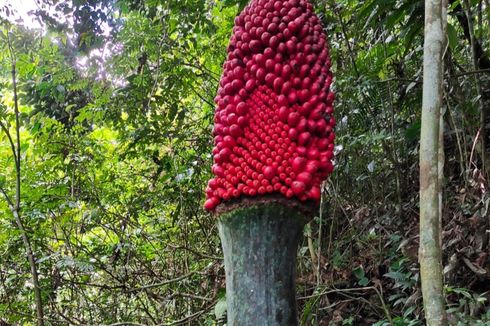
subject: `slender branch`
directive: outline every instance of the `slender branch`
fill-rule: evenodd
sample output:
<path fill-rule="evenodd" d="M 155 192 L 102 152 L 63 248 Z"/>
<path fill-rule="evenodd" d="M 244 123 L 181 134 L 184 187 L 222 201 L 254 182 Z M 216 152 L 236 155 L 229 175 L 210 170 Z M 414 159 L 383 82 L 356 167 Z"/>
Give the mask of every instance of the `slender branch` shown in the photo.
<path fill-rule="evenodd" d="M 125 292 L 129 293 L 141 291 L 148 289 L 149 289 L 177 282 L 187 278 L 195 274 L 197 274 L 197 272 L 190 272 L 179 277 L 172 279 L 163 281 L 158 283 L 146 285 L 141 287 L 130 289 Z"/>
<path fill-rule="evenodd" d="M 82 325 L 79 322 L 72 319 L 68 317 L 60 311 L 56 304 L 53 304 L 54 309 L 61 317 L 62 318 L 71 325 L 75 325 L 77 326 Z"/>
<path fill-rule="evenodd" d="M 215 299 L 211 298 L 185 293 L 176 292 L 166 297 L 159 297 L 165 300 L 171 300 L 175 298 L 176 297 L 185 297 L 190 298 L 196 300 L 200 300 L 209 302 L 213 302 L 214 300 Z"/>
<path fill-rule="evenodd" d="M 318 241 L 318 245 L 317 249 L 318 251 L 316 255 L 317 260 L 316 261 L 316 265 L 317 283 L 317 287 L 319 287 L 322 281 L 322 277 L 321 273 L 322 269 L 321 267 L 321 263 L 322 253 L 321 255 L 322 247 L 322 239 L 323 235 L 322 234 L 324 217 L 323 215 L 324 201 L 324 197 L 325 193 L 323 192 L 321 195 L 320 199 L 319 220 Z M 322 188 L 324 188 L 324 184 L 322 182 Z"/>
<path fill-rule="evenodd" d="M 312 268 L 318 279 L 317 270 L 316 272 L 317 264 L 317 258 L 313 242 L 313 237 L 311 229 L 311 223 L 310 223 L 306 225 L 305 230 L 305 235 L 307 239 L 308 249 L 310 253 L 312 264 Z"/>
<path fill-rule="evenodd" d="M 481 159 L 482 167 L 481 169 L 485 174 L 486 170 L 486 155 L 485 151 L 486 147 L 486 110 L 484 107 L 480 82 L 478 74 L 475 74 L 474 77 L 476 85 L 476 89 L 478 97 L 478 103 L 480 107 L 480 125 L 481 139 L 480 137 L 481 145 Z M 474 33 L 473 20 L 473 16 L 471 11 L 471 7 L 468 0 L 463 1 L 464 6 L 464 10 L 468 24 L 468 31 L 470 38 L 471 51 L 472 55 L 473 68 L 476 70 L 478 69 L 478 62 L 479 58 L 476 49 L 476 39 Z"/>
<path fill-rule="evenodd" d="M 396 191 L 397 201 L 397 205 L 396 209 L 398 218 L 401 218 L 402 210 L 402 206 L 401 183 L 402 173 L 400 167 L 400 163 L 397 157 L 396 152 L 397 148 L 395 138 L 395 105 L 392 93 L 392 88 L 391 83 L 389 80 L 387 83 L 389 96 L 388 97 L 390 109 L 390 122 L 391 140 L 390 144 L 392 148 L 389 152 L 392 157 L 392 162 L 394 163 Z M 383 36 L 383 44 L 384 56 L 386 61 L 388 60 L 388 56 L 386 46 L 386 41 L 384 33 Z M 385 103 L 383 100 L 382 102 L 383 108 Z"/>
<path fill-rule="evenodd" d="M 460 73 L 453 76 L 452 77 L 454 78 L 463 76 L 468 75 L 477 74 L 490 73 L 490 68 L 486 68 L 488 69 L 481 69 L 469 71 Z"/>
<path fill-rule="evenodd" d="M 351 62 L 353 68 L 357 78 L 359 79 L 360 75 L 359 71 L 357 67 L 355 59 L 355 55 L 350 43 L 348 36 L 346 27 L 341 15 L 340 11 L 339 11 L 337 6 L 334 5 L 333 8 L 334 13 L 336 14 L 339 22 L 340 22 L 341 28 L 347 48 L 350 56 Z"/>
<path fill-rule="evenodd" d="M 472 146 L 469 162 L 476 168 L 478 168 L 477 167 L 473 159 L 473 157 L 477 143 L 479 139 L 481 136 L 481 131 L 479 128 L 474 139 Z"/>
<path fill-rule="evenodd" d="M 14 204 L 13 202 L 6 192 L 2 187 L 0 187 L 0 191 L 3 195 L 4 196 L 6 201 L 7 201 L 8 205 L 12 212 L 14 208 Z"/>
<path fill-rule="evenodd" d="M 299 297 L 298 300 L 306 300 L 320 297 L 329 294 L 333 293 L 352 292 L 360 292 L 370 290 L 374 290 L 379 298 L 382 305 L 383 310 L 387 319 L 389 320 L 391 324 L 393 324 L 392 317 L 390 312 L 383 298 L 382 292 L 376 287 L 374 286 L 370 286 L 366 287 L 355 288 L 337 289 L 336 288 L 330 289 L 326 289 L 323 291 L 319 293 L 307 296 Z"/>
<path fill-rule="evenodd" d="M 103 325 L 100 326 L 145 326 L 144 324 L 129 322 L 120 322 L 116 323 Z"/>
<path fill-rule="evenodd" d="M 484 74 L 489 73 L 490 75 L 490 68 L 486 69 L 480 69 L 468 71 L 463 72 L 449 76 L 448 77 L 452 79 L 468 75 L 479 74 Z M 394 81 L 411 83 L 422 84 L 422 80 L 411 79 L 403 78 L 399 78 L 393 77 L 395 78 L 390 78 L 382 80 L 376 81 L 374 82 L 380 83 L 384 83 Z"/>
<path fill-rule="evenodd" d="M 214 307 L 217 301 L 214 301 L 202 310 L 176 321 L 170 323 L 158 325 L 161 326 L 166 326 L 179 325 L 187 323 L 191 324 L 190 323 L 190 322 L 208 311 L 213 307 Z"/>
<path fill-rule="evenodd" d="M 466 39 L 469 43 L 476 55 L 477 59 L 477 64 L 480 69 L 486 69 L 490 68 L 490 58 L 488 57 L 479 40 L 475 39 L 471 42 L 470 28 L 468 19 L 462 6 L 461 3 L 457 3 L 453 10 L 453 14 L 455 14 L 457 19 L 463 30 L 464 35 Z M 449 0 L 451 5 L 455 4 L 458 0 Z"/>
<path fill-rule="evenodd" d="M 199 257 L 204 258 L 223 261 L 223 257 L 216 256 L 210 255 L 203 253 L 198 252 L 198 251 L 188 247 L 182 246 L 174 246 L 170 244 L 168 246 L 174 249 L 175 250 L 183 250 L 188 251 Z"/>
<path fill-rule="evenodd" d="M 12 150 L 15 160 L 15 194 L 15 199 L 11 208 L 12 213 L 18 227 L 21 232 L 22 239 L 25 247 L 26 253 L 30 267 L 32 280 L 34 288 L 35 304 L 36 308 L 37 322 L 37 326 L 44 326 L 44 316 L 42 299 L 36 262 L 29 237 L 22 221 L 20 212 L 21 200 L 21 153 L 20 130 L 20 113 L 18 101 L 16 70 L 16 59 L 8 32 L 7 37 L 8 47 L 12 63 L 11 77 L 14 96 L 15 131 L 16 141 L 16 146 L 13 146 Z"/>
<path fill-rule="evenodd" d="M 78 285 L 78 286 L 89 287 L 99 288 L 105 290 L 120 290 L 125 288 L 125 286 L 124 285 L 120 285 L 112 286 L 105 284 L 101 284 L 86 282 L 81 282 L 65 278 L 62 278 L 63 282 Z"/>
<path fill-rule="evenodd" d="M 377 81 L 374 82 L 380 83 L 384 83 L 394 81 L 399 82 L 414 83 L 418 84 L 422 84 L 422 80 L 410 79 L 404 78 L 400 78 L 395 77 L 386 79 Z"/>
<path fill-rule="evenodd" d="M 0 120 L 0 128 L 3 130 L 7 137 L 9 141 L 12 153 L 13 153 L 14 158 L 14 162 L 17 162 L 18 160 L 16 152 L 16 149 L 11 135 L 10 132 L 4 123 Z"/>

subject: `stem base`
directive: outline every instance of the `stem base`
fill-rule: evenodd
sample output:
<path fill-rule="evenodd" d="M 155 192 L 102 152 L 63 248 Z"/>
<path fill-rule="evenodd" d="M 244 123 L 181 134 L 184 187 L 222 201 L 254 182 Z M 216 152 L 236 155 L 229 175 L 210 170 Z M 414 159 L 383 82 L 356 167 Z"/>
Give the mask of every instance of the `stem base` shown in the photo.
<path fill-rule="evenodd" d="M 303 228 L 307 220 L 304 214 L 298 210 L 291 207 L 287 207 L 280 203 L 266 202 L 260 202 L 247 207 L 239 207 L 220 215 L 218 224 L 225 260 L 228 325 L 232 326 L 239 325 L 297 325 L 297 310 L 295 292 L 296 260 L 297 251 Z"/>

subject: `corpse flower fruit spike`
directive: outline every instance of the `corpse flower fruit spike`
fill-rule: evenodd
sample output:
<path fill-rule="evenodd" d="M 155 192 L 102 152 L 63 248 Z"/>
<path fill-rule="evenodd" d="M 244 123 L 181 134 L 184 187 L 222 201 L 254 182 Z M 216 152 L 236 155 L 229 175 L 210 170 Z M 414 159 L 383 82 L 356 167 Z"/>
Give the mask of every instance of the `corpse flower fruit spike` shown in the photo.
<path fill-rule="evenodd" d="M 215 101 L 217 105 L 214 121 L 214 163 L 211 169 L 215 177 L 209 181 L 206 193 L 205 209 L 212 211 L 222 202 L 243 196 L 253 197 L 274 193 L 304 201 L 312 200 L 316 202 L 320 200 L 320 184 L 333 171 L 334 125 L 333 108 L 334 94 L 330 89 L 332 77 L 326 36 L 318 18 L 312 11 L 312 5 L 306 0 L 252 0 L 236 19 L 220 84 Z"/>

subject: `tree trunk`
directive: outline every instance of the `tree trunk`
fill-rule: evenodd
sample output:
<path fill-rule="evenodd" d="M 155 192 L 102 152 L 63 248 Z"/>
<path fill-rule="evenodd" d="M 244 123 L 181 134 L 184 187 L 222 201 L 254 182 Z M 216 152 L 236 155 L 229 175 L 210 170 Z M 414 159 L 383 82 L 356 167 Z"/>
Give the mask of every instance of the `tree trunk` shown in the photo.
<path fill-rule="evenodd" d="M 259 325 L 298 325 L 295 290 L 296 256 L 303 229 L 307 221 L 307 214 L 297 207 L 280 202 L 262 201 L 255 201 L 235 207 L 231 210 L 220 215 L 218 224 L 225 260 L 227 313 L 229 326 L 244 325 L 254 326 Z"/>
<path fill-rule="evenodd" d="M 423 297 L 426 321 L 427 325 L 447 325 L 443 284 L 441 241 L 440 201 L 439 194 L 440 189 L 439 180 L 439 164 L 438 166 L 440 118 L 442 103 L 443 54 L 446 37 L 444 31 L 444 26 L 446 19 L 446 9 L 441 0 L 425 0 L 424 70 L 421 138 L 420 145 L 420 242 L 419 255 Z"/>

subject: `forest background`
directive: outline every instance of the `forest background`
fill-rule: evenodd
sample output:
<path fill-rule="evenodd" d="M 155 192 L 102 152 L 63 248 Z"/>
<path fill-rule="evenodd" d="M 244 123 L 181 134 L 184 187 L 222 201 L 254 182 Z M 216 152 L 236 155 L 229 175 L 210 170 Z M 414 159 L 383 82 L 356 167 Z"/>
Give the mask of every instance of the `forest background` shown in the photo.
<path fill-rule="evenodd" d="M 212 138 L 213 104 L 235 16 L 247 2 L 242 0 L 39 0 L 19 2 L 12 0 L 0 4 L 0 325 L 36 324 L 36 308 L 41 304 L 45 325 L 222 325 L 226 319 L 223 260 L 214 217 L 202 210 L 204 185 L 210 177 Z M 418 266 L 418 164 L 421 110 L 424 2 L 409 0 L 312 0 L 327 33 L 335 78 L 337 132 L 336 171 L 324 186 L 321 208 L 307 228 L 298 255 L 298 301 L 302 325 L 424 325 Z M 487 181 L 490 174 L 490 4 L 488 0 L 449 0 L 447 47 L 444 58 L 444 113 L 443 260 L 446 298 L 451 325 L 490 325 L 490 195 Z"/>

